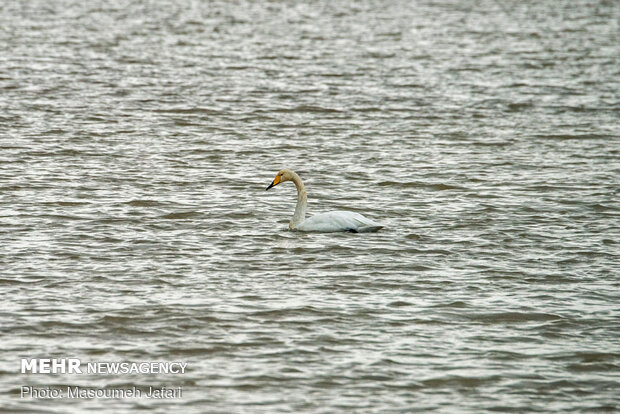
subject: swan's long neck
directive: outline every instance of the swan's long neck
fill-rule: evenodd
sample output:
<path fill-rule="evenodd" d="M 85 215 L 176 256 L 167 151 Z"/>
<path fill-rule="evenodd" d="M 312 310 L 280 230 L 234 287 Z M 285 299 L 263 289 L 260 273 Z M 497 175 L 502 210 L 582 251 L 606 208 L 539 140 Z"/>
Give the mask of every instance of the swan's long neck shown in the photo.
<path fill-rule="evenodd" d="M 307 207 L 307 194 L 303 183 L 300 177 L 295 173 L 292 174 L 293 177 L 292 180 L 295 184 L 297 189 L 298 197 L 297 203 L 293 217 L 289 224 L 289 229 L 294 229 L 298 226 L 305 220 L 305 216 Z"/>

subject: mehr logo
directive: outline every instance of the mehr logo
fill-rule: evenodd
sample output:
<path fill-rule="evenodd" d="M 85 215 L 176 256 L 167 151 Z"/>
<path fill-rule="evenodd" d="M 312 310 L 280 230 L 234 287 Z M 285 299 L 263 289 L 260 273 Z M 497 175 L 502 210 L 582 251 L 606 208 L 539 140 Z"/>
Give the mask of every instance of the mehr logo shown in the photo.
<path fill-rule="evenodd" d="M 177 361 L 152 361 L 130 362 L 109 362 L 103 361 L 82 363 L 78 358 L 35 358 L 33 359 L 21 359 L 21 373 L 44 374 L 105 374 L 109 375 L 130 374 L 184 374 L 187 366 L 187 362 Z M 80 368 L 81 364 L 84 368 Z"/>
<path fill-rule="evenodd" d="M 21 359 L 21 373 L 27 373 L 56 374 L 60 373 L 65 374 L 65 373 L 72 374 L 83 374 L 80 368 L 80 360 L 76 358 L 64 358 L 56 359 L 44 358 L 42 359 Z"/>

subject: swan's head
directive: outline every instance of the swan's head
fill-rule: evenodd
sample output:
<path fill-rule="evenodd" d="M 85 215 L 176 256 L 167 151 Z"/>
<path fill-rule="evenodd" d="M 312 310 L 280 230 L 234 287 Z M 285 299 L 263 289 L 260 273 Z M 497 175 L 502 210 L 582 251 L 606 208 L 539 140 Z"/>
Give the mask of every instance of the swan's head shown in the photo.
<path fill-rule="evenodd" d="M 276 176 L 272 182 L 266 189 L 267 190 L 283 182 L 290 181 L 293 179 L 293 173 L 291 170 L 287 169 L 283 169 L 278 172 Z"/>

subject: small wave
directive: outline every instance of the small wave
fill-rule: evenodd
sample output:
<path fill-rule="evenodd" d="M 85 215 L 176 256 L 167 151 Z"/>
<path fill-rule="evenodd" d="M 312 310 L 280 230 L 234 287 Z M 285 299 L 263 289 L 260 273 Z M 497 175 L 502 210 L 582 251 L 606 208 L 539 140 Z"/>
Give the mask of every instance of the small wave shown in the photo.
<path fill-rule="evenodd" d="M 387 306 L 392 307 L 404 307 L 413 305 L 409 302 L 397 300 L 398 301 L 394 301 L 388 304 Z"/>
<path fill-rule="evenodd" d="M 507 104 L 507 112 L 519 112 L 525 109 L 526 109 L 530 108 L 534 106 L 532 102 L 516 102 L 512 103 Z"/>
<path fill-rule="evenodd" d="M 172 108 L 156 109 L 152 111 L 158 113 L 181 114 L 194 114 L 217 115 L 221 115 L 222 111 L 209 108 L 205 108 L 198 107 L 194 108 Z"/>
<path fill-rule="evenodd" d="M 81 206 L 89 204 L 89 202 L 71 201 L 48 201 L 50 202 L 45 202 L 41 203 L 42 205 L 51 206 L 63 206 L 67 207 L 76 206 Z"/>
<path fill-rule="evenodd" d="M 125 204 L 136 207 L 150 207 L 157 206 L 161 205 L 161 203 L 155 200 L 137 199 L 126 202 Z"/>
<path fill-rule="evenodd" d="M 498 376 L 478 377 L 468 377 L 451 375 L 424 380 L 420 381 L 424 386 L 432 388 L 455 387 L 475 387 L 490 383 L 494 383 L 502 378 Z"/>
<path fill-rule="evenodd" d="M 552 140 L 588 140 L 609 139 L 613 139 L 615 136 L 604 134 L 539 134 L 534 136 L 537 138 Z"/>
<path fill-rule="evenodd" d="M 433 305 L 434 308 L 468 308 L 469 306 L 468 304 L 462 301 L 452 301 L 454 302 L 435 304 L 437 305 Z"/>
<path fill-rule="evenodd" d="M 16 279 L 14 279 L 0 278 L 0 286 L 3 285 L 12 285 L 25 284 L 29 282 L 23 282 Z"/>
<path fill-rule="evenodd" d="M 563 318 L 557 314 L 534 312 L 502 312 L 500 313 L 485 313 L 464 315 L 469 319 L 473 321 L 492 323 L 519 322 L 546 321 L 559 320 Z"/>
<path fill-rule="evenodd" d="M 179 220 L 192 218 L 200 215 L 200 213 L 195 211 L 188 211 L 190 212 L 185 212 L 171 213 L 161 216 L 160 217 L 160 218 L 172 220 Z"/>
<path fill-rule="evenodd" d="M 383 181 L 378 183 L 379 186 L 392 186 L 408 188 L 426 188 L 432 190 L 438 191 L 453 190 L 466 190 L 466 188 L 464 187 L 448 184 L 440 183 L 431 183 L 409 182 Z"/>
<path fill-rule="evenodd" d="M 279 108 L 271 111 L 273 112 L 282 113 L 339 113 L 343 112 L 342 110 L 314 105 L 301 105 L 291 108 Z"/>

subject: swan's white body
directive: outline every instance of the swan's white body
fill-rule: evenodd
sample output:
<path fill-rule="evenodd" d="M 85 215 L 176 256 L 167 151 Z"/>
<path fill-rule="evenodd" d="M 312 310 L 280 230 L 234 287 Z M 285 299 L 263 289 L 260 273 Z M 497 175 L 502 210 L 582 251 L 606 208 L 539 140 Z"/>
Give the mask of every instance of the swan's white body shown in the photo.
<path fill-rule="evenodd" d="M 382 225 L 371 220 L 358 213 L 346 211 L 336 211 L 318 214 L 307 219 L 305 218 L 307 206 L 307 194 L 301 178 L 297 174 L 290 170 L 285 169 L 280 171 L 267 190 L 272 187 L 284 181 L 293 181 L 297 187 L 298 199 L 294 214 L 289 224 L 289 229 L 294 230 L 308 232 L 340 232 L 344 231 L 355 232 L 375 232 L 382 228 Z"/>
<path fill-rule="evenodd" d="M 377 231 L 383 227 L 379 224 L 369 219 L 358 213 L 347 211 L 334 211 L 315 215 L 301 222 L 296 228 L 292 228 L 300 231 L 329 232 L 349 231 L 352 232 L 372 232 Z"/>

